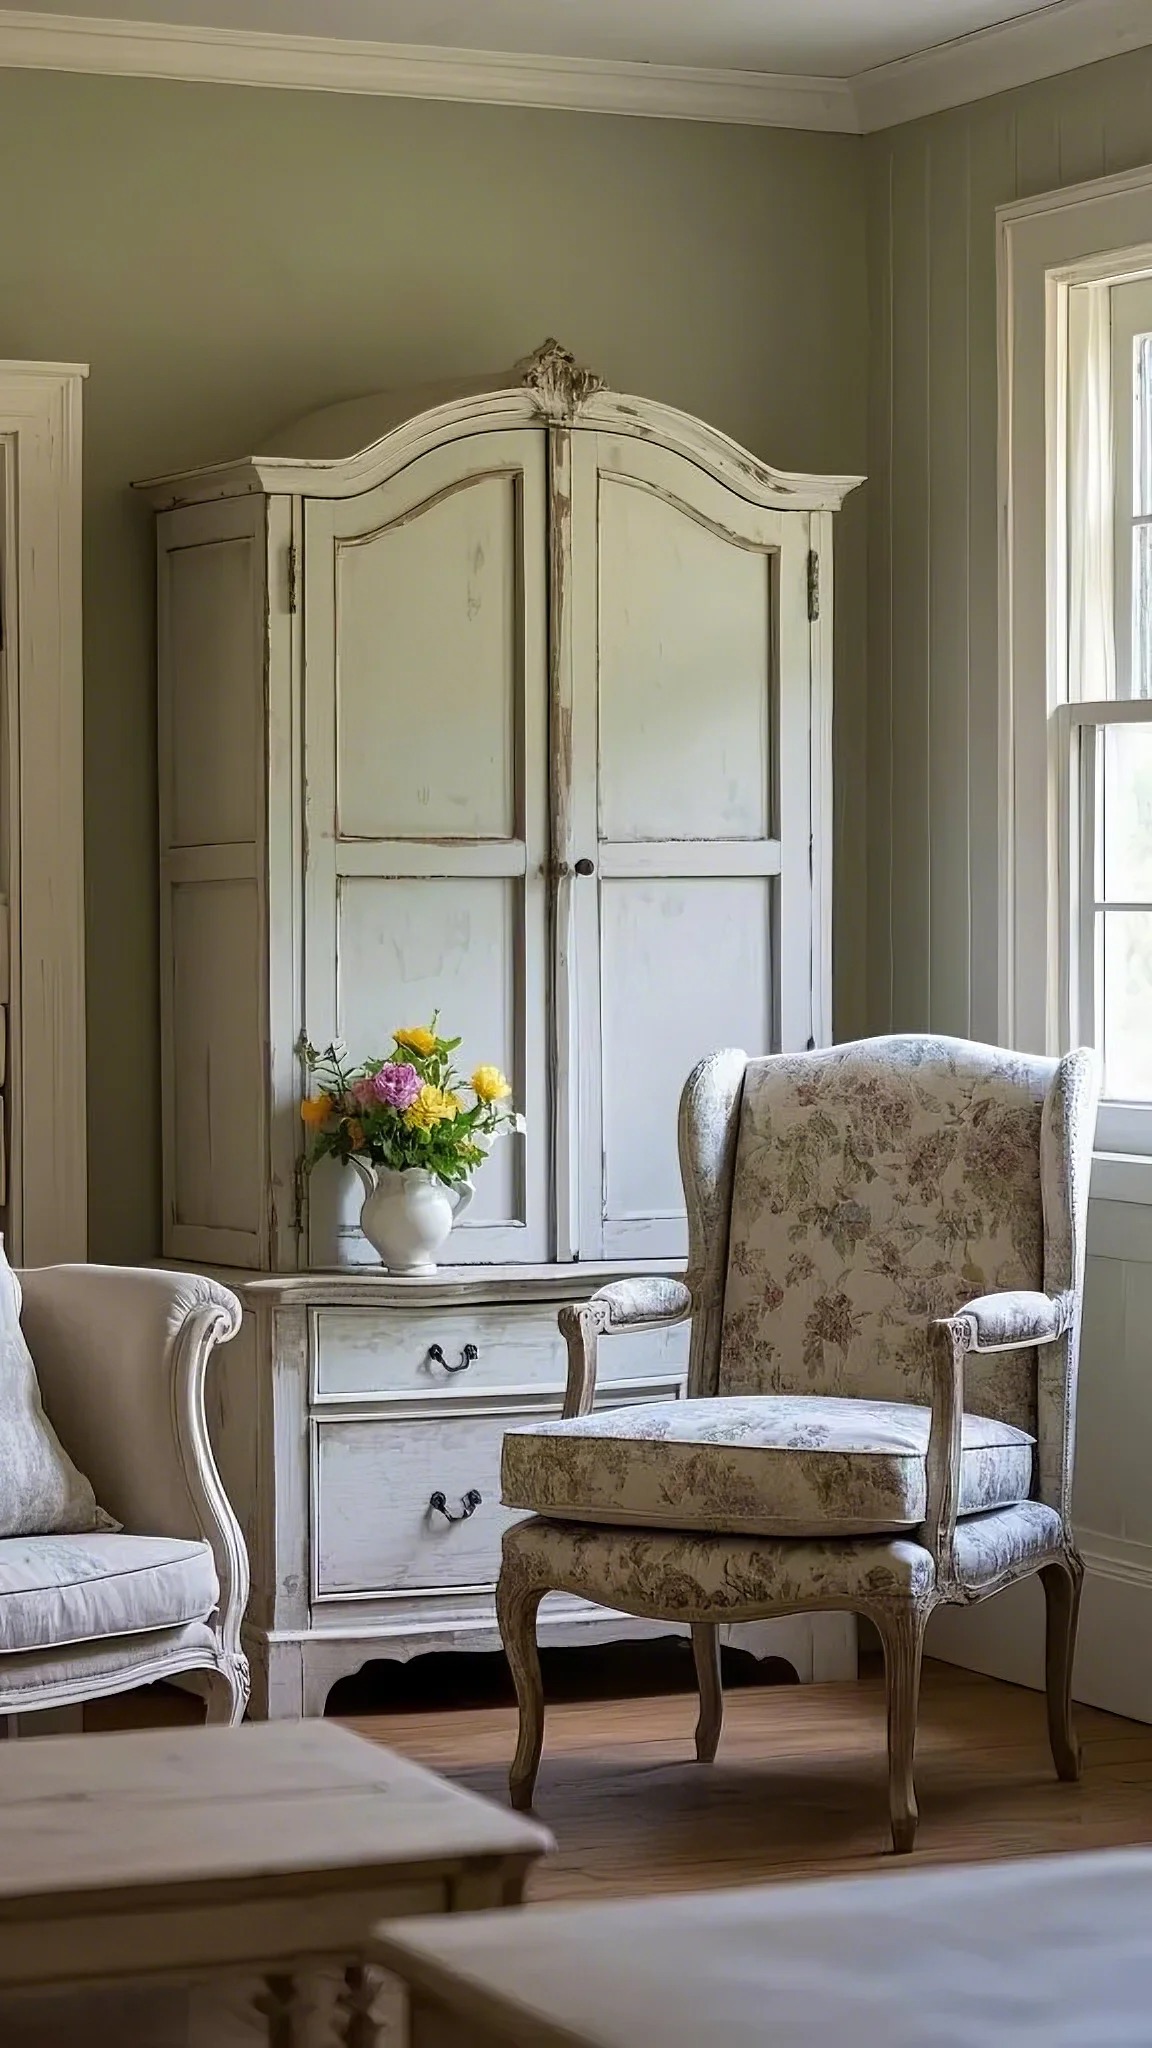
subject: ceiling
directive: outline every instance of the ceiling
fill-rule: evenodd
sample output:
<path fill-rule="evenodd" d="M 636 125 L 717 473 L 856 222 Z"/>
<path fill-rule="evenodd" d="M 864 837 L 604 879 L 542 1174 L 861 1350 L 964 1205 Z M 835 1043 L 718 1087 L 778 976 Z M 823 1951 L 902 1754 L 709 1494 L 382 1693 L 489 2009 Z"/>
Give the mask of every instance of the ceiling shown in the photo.
<path fill-rule="evenodd" d="M 36 0 L 25 12 L 57 16 L 91 17 L 499 52 L 842 78 L 1018 17 L 1063 9 L 1063 0 Z"/>
<path fill-rule="evenodd" d="M 0 65 L 539 107 L 860 133 L 872 131 L 1152 44 L 1152 0 L 38 0 L 17 8 L 0 1 Z"/>

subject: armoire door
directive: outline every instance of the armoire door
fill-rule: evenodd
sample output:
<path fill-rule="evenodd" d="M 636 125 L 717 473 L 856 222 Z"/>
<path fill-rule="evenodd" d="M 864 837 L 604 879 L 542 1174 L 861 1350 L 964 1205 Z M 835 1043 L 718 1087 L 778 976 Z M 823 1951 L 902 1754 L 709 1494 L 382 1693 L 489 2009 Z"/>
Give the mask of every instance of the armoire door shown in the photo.
<path fill-rule="evenodd" d="M 676 1132 L 678 1095 L 695 1061 L 717 1048 L 737 1045 L 752 1055 L 807 1046 L 819 1028 L 813 994 L 820 970 L 813 887 L 810 517 L 756 506 L 679 453 L 636 438 L 579 430 L 571 438 L 571 788 L 559 847 L 571 994 L 560 1024 L 577 1071 L 575 1249 L 584 1257 L 674 1259 L 688 1248 Z"/>
<path fill-rule="evenodd" d="M 477 1176 L 475 1200 L 447 1246 L 446 1262 L 541 1260 L 550 1253 L 547 1057 L 547 555 L 545 435 L 524 427 L 463 438 L 426 454 L 371 491 L 347 499 L 306 501 L 304 525 L 306 850 L 305 951 L 306 1027 L 315 1044 L 342 1036 L 353 1060 L 387 1054 L 393 1029 L 427 1022 L 438 1008 L 446 1035 L 461 1035 L 465 1073 L 481 1061 L 502 1065 L 528 1122 L 527 1136 L 502 1140 Z M 356 1230 L 361 1194 L 351 1175 L 314 1173 L 310 1196 L 310 1254 L 313 1265 L 374 1257 Z"/>

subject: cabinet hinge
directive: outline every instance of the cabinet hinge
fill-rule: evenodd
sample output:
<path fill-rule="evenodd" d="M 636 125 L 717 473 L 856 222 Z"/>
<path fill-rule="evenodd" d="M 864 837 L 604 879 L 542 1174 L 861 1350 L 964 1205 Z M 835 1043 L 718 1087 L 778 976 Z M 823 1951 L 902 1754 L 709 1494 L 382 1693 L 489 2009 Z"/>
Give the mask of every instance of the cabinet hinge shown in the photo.
<path fill-rule="evenodd" d="M 820 616 L 820 560 L 818 552 L 810 549 L 807 560 L 807 605 L 809 622 L 816 622 Z"/>
<path fill-rule="evenodd" d="M 287 607 L 289 614 L 296 614 L 298 607 L 297 593 L 298 589 L 298 551 L 295 542 L 291 542 L 288 547 L 287 568 Z"/>

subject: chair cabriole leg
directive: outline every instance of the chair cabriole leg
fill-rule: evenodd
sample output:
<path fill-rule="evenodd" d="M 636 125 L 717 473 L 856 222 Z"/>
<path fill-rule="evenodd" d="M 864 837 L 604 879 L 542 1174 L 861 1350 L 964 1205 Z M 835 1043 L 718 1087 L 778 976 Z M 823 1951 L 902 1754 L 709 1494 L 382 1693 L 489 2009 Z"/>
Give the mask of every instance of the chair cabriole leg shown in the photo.
<path fill-rule="evenodd" d="M 692 1641 L 699 1695 L 699 1715 L 695 1732 L 696 1759 L 704 1764 L 715 1760 L 722 1729 L 724 1708 L 722 1682 L 719 1631 L 715 1623 L 692 1624 Z"/>
<path fill-rule="evenodd" d="M 913 1848 L 918 1824 L 918 1809 L 914 1779 L 914 1754 L 924 1639 L 930 1608 L 908 1600 L 871 1612 L 882 1637 L 886 1674 L 890 1812 L 893 1849 L 896 1854 L 908 1853 Z"/>
<path fill-rule="evenodd" d="M 1052 1756 L 1060 1780 L 1073 1783 L 1081 1777 L 1081 1753 L 1072 1722 L 1071 1689 L 1084 1568 L 1079 1556 L 1070 1550 L 1061 1561 L 1044 1566 L 1040 1573 L 1046 1600 L 1046 1686 L 1048 1727 Z"/>
<path fill-rule="evenodd" d="M 544 1724 L 544 1699 L 536 1631 L 537 1612 L 546 1588 L 517 1584 L 503 1572 L 497 1588 L 496 1606 L 499 1629 L 514 1684 L 519 1711 L 519 1729 L 517 1746 L 509 1777 L 509 1800 L 516 1810 L 530 1810 L 542 1751 Z"/>

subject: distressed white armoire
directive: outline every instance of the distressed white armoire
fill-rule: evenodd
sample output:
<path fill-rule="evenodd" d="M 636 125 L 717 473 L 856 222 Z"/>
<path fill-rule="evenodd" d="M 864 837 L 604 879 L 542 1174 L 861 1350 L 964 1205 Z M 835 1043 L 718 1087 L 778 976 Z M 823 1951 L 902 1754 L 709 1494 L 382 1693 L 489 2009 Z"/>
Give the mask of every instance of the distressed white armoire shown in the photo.
<path fill-rule="evenodd" d="M 504 1429 L 559 1402 L 564 1373 L 555 1309 L 620 1271 L 676 1268 L 687 1246 L 675 1145 L 677 1093 L 696 1058 L 726 1043 L 757 1052 L 824 1042 L 830 1030 L 831 517 L 857 479 L 775 473 L 711 427 L 659 403 L 612 393 L 552 341 L 503 378 L 331 406 L 271 440 L 261 456 L 145 485 L 158 509 L 165 1258 L 227 1273 L 246 1300 L 245 1334 L 222 1355 L 212 1423 L 226 1482 L 248 1531 L 254 1586 L 248 1629 L 258 1712 L 320 1712 L 333 1682 L 373 1658 L 496 1642 L 492 1603 L 502 1527 L 497 1468 Z M 503 1066 L 528 1130 L 495 1151 L 434 1280 L 389 1279 L 357 1231 L 358 1184 L 332 1166 L 304 1176 L 297 1040 L 343 1037 L 354 1060 L 386 1052 L 394 1027 L 423 1022 L 438 1008 L 465 1061 Z M 682 1384 L 688 1335 L 679 1330 L 620 1336 L 604 1354 L 605 1399 L 666 1398 Z M 846 1638 L 835 1617 L 775 1624 L 774 1642 L 804 1676 L 833 1667 Z M 558 1599 L 550 1621 L 554 1641 L 635 1630 L 639 1625 Z"/>

